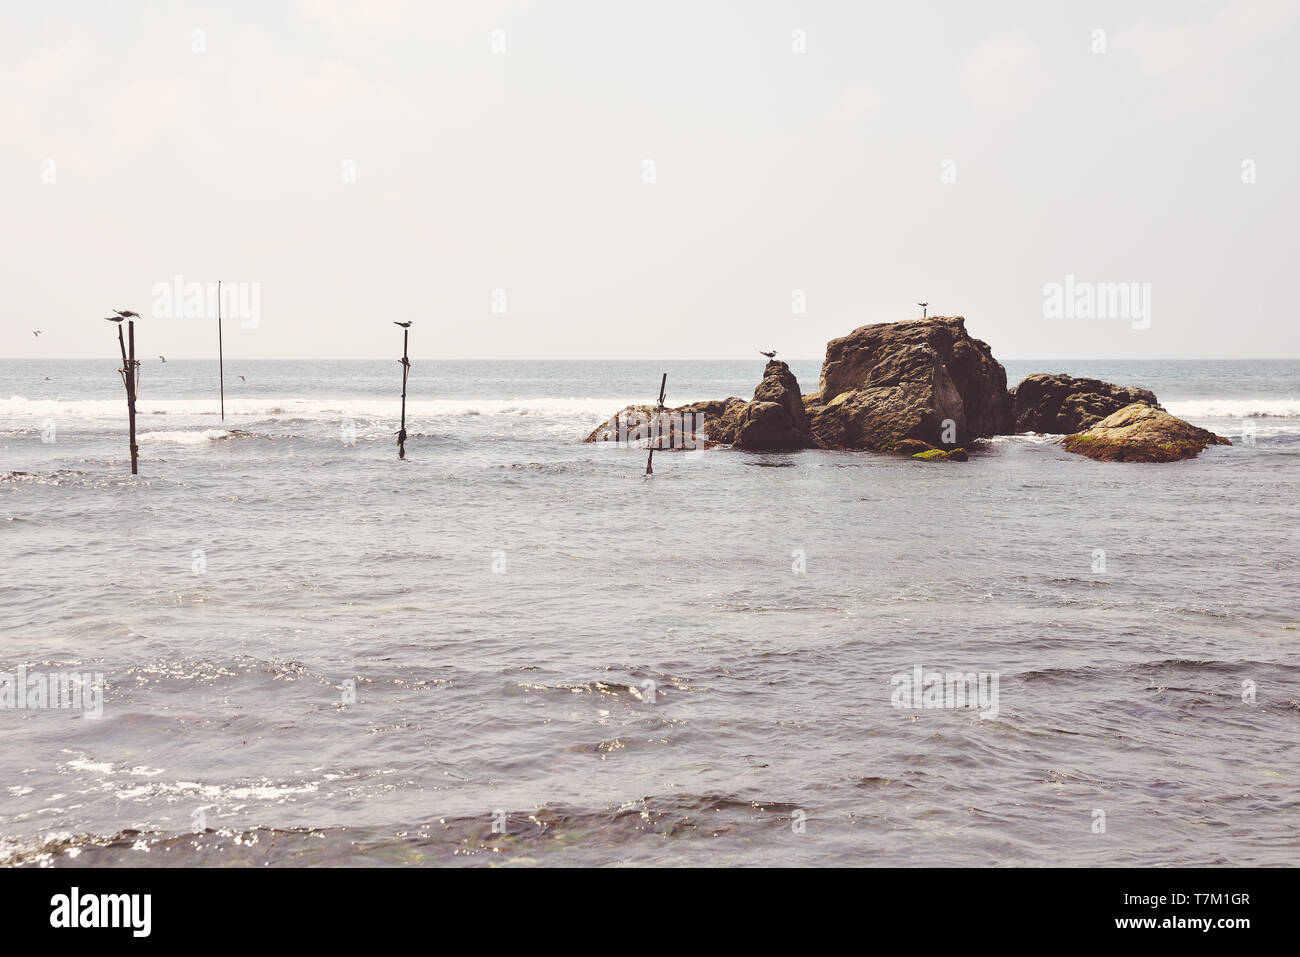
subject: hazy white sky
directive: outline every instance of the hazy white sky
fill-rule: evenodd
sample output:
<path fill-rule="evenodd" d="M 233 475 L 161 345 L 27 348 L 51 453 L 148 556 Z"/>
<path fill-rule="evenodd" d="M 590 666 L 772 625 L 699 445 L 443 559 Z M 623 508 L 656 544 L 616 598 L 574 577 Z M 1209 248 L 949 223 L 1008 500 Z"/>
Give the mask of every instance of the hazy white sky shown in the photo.
<path fill-rule="evenodd" d="M 226 323 L 226 354 L 244 357 L 389 357 L 401 342 L 389 319 L 414 319 L 413 350 L 420 357 L 731 358 L 774 347 L 787 357 L 821 357 L 826 341 L 864 323 L 912 318 L 927 299 L 932 314 L 962 314 L 1000 358 L 1300 357 L 1300 334 L 1286 287 L 1296 269 L 1300 4 L 1286 0 L 1148 3 L 956 2 L 433 2 L 427 0 L 147 3 L 5 3 L 0 32 L 0 283 L 5 301 L 0 356 L 112 356 L 109 306 L 140 311 L 142 352 L 181 358 L 214 355 L 214 323 L 152 316 L 156 283 L 239 282 L 260 307 L 255 329 Z M 1122 319 L 1046 319 L 1043 287 L 1075 280 L 1150 283 L 1150 328 Z M 494 289 L 503 291 L 505 314 L 493 314 Z"/>

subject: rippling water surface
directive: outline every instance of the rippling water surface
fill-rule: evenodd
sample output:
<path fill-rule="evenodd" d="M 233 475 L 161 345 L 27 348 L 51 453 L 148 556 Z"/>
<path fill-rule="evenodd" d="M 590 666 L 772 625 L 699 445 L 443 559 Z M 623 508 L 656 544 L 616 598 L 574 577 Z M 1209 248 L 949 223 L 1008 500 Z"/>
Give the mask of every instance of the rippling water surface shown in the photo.
<path fill-rule="evenodd" d="M 127 475 L 124 401 L 113 363 L 0 361 L 0 531 L 7 561 L 0 583 L 0 671 L 103 673 L 102 718 L 68 710 L 0 709 L 0 861 L 11 864 L 1086 864 L 1295 864 L 1300 838 L 1300 634 L 1296 491 L 1300 470 L 1300 366 L 1295 363 L 1008 363 L 1012 383 L 1030 371 L 1064 371 L 1153 388 L 1169 410 L 1235 439 L 1188 462 L 1153 467 L 1094 462 L 1066 454 L 1048 436 L 1001 438 L 982 444 L 967 463 L 929 463 L 845 452 L 657 454 L 653 479 L 643 477 L 644 455 L 577 441 L 625 402 L 653 400 L 665 369 L 670 403 L 751 393 L 762 372 L 756 363 L 418 363 L 412 376 L 407 461 L 396 461 L 396 363 L 250 363 L 228 376 L 226 422 L 216 415 L 214 363 L 147 364 L 142 379 L 140 476 Z M 997 709 L 894 707 L 892 676 L 923 670 L 997 675 Z M 818 362 L 791 363 L 806 391 L 816 391 Z"/>

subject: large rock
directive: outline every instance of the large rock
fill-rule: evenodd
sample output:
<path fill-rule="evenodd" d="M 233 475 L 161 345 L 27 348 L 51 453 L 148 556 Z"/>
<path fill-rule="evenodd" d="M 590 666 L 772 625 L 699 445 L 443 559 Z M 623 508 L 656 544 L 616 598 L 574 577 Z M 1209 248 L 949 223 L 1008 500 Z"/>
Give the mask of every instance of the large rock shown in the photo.
<path fill-rule="evenodd" d="M 583 441 L 588 442 L 637 442 L 653 437 L 657 448 L 672 449 L 697 448 L 696 439 L 699 434 L 706 436 L 702 444 L 707 448 L 734 441 L 736 413 L 748 404 L 740 397 L 731 397 L 723 400 L 711 400 L 663 410 L 660 414 L 654 405 L 628 406 L 592 431 Z M 693 422 L 696 434 L 689 434 Z M 683 426 L 683 434 L 677 431 Z"/>
<path fill-rule="evenodd" d="M 796 378 L 785 362 L 773 359 L 765 366 L 763 379 L 756 389 L 752 401 L 738 409 L 728 410 L 720 431 L 729 435 L 731 443 L 740 448 L 756 450 L 788 450 L 816 447 L 810 421 Z"/>
<path fill-rule="evenodd" d="M 1167 462 L 1194 457 L 1211 444 L 1231 444 L 1230 440 L 1190 424 L 1160 409 L 1145 403 L 1133 403 L 1107 417 L 1083 432 L 1066 436 L 1062 443 L 1068 451 L 1103 461 L 1148 462 Z"/>
<path fill-rule="evenodd" d="M 1142 403 L 1161 409 L 1153 392 L 1143 389 L 1116 385 L 1096 379 L 1054 374 L 1034 374 L 1027 377 L 1012 390 L 1014 427 L 1017 432 L 1031 431 L 1058 434 L 1067 434 L 1079 432 L 1133 403 Z"/>
<path fill-rule="evenodd" d="M 987 344 L 967 334 L 963 317 L 935 317 L 919 320 L 863 326 L 829 343 L 821 372 L 819 397 L 812 402 L 812 429 L 819 443 L 827 448 L 893 451 L 907 438 L 946 448 L 969 445 L 970 439 L 1008 433 L 1012 426 L 1012 411 L 1004 367 L 994 359 Z M 952 422 L 951 432 L 945 428 L 946 419 Z"/>

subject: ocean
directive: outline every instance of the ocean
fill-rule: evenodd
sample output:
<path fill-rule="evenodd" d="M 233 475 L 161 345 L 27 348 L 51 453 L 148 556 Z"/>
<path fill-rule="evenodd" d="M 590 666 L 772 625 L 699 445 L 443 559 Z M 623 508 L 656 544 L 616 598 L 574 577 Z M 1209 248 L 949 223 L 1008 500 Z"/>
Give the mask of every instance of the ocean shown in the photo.
<path fill-rule="evenodd" d="M 0 707 L 0 864 L 13 865 L 1294 865 L 1300 853 L 1300 631 L 1296 493 L 1300 472 L 1300 361 L 1006 362 L 1010 384 L 1031 372 L 1063 372 L 1153 389 L 1167 410 L 1234 440 L 1171 465 L 1100 463 L 1067 454 L 1048 436 L 999 437 L 976 445 L 968 463 L 929 463 L 864 453 L 659 453 L 647 479 L 643 452 L 580 440 L 624 404 L 653 402 L 666 371 L 668 404 L 752 394 L 764 361 L 415 361 L 409 386 L 407 459 L 396 459 L 400 372 L 395 361 L 227 362 L 225 422 L 218 415 L 216 362 L 146 361 L 140 382 L 140 475 L 129 476 L 124 391 L 113 359 L 0 361 L 0 528 L 6 561 L 0 584 L 0 673 L 35 688 L 59 675 L 78 675 L 81 707 Z M 789 363 L 805 392 L 816 391 L 820 359 Z"/>

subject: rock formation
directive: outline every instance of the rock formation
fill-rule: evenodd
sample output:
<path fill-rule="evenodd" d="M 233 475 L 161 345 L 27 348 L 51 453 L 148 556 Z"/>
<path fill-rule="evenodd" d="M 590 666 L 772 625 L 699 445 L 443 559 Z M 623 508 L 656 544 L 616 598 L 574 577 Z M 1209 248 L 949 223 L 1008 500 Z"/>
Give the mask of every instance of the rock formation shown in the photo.
<path fill-rule="evenodd" d="M 1144 389 L 1114 385 L 1100 380 L 1055 374 L 1035 374 L 1027 377 L 1012 391 L 1014 428 L 1016 432 L 1035 432 L 1066 434 L 1080 432 L 1132 403 L 1143 403 L 1161 409 L 1153 392 Z"/>
<path fill-rule="evenodd" d="M 773 359 L 766 364 L 763 379 L 756 389 L 752 401 L 741 407 L 728 410 L 721 430 L 736 447 L 754 450 L 789 450 L 816 447 L 810 422 L 797 380 L 785 362 Z"/>
<path fill-rule="evenodd" d="M 935 447 L 966 446 L 972 438 L 1008 433 L 1012 426 L 1012 408 L 1004 370 L 987 345 L 967 334 L 962 317 L 934 317 L 926 319 L 863 326 L 829 343 L 820 378 L 820 390 L 812 408 L 812 429 L 820 445 L 827 448 L 895 451 L 904 439 L 916 439 Z"/>
<path fill-rule="evenodd" d="M 750 450 L 789 450 L 816 447 L 797 380 L 785 362 L 771 359 L 766 365 L 763 378 L 749 403 L 737 397 L 695 403 L 666 410 L 661 414 L 651 405 L 629 406 L 591 432 L 584 441 L 640 441 L 654 436 L 657 448 L 695 448 L 690 432 L 692 420 L 682 418 L 694 414 L 695 431 L 705 435 L 704 448 L 727 444 Z"/>
<path fill-rule="evenodd" d="M 655 437 L 657 448 L 671 449 L 698 448 L 693 439 L 698 435 L 705 436 L 703 443 L 705 448 L 732 443 L 735 432 L 735 414 L 748 403 L 738 396 L 722 400 L 710 400 L 664 410 L 661 415 L 653 405 L 628 406 L 592 431 L 583 441 L 636 442 Z M 680 435 L 679 428 L 687 434 Z"/>
<path fill-rule="evenodd" d="M 984 342 L 968 335 L 962 316 L 933 318 L 863 326 L 828 343 L 817 394 L 800 395 L 798 383 L 785 361 L 769 360 L 751 402 L 735 397 L 658 411 L 651 405 L 630 406 L 592 432 L 586 442 L 655 440 L 657 448 L 698 448 L 696 434 L 705 434 L 704 448 L 727 444 L 753 450 L 820 448 L 890 452 L 928 461 L 966 461 L 972 439 L 1029 431 L 1067 435 L 1062 444 L 1068 451 L 1105 461 L 1164 462 L 1195 456 L 1211 444 L 1231 444 L 1229 440 L 1166 413 L 1150 390 L 1059 374 L 1030 374 L 1013 390 L 1007 390 L 1005 371 Z"/>
<path fill-rule="evenodd" d="M 1231 444 L 1230 440 L 1190 424 L 1152 405 L 1140 402 L 1128 405 L 1082 432 L 1066 436 L 1062 444 L 1068 451 L 1103 461 L 1146 462 L 1167 462 L 1194 457 L 1211 444 Z"/>

